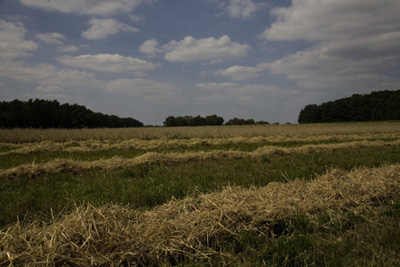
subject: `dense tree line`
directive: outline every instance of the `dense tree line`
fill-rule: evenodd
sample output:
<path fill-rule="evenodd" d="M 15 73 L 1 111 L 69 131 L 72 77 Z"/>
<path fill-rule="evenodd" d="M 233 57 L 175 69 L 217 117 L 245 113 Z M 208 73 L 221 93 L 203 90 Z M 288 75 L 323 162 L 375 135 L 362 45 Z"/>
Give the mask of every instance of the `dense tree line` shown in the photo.
<path fill-rule="evenodd" d="M 298 119 L 299 123 L 337 122 L 354 121 L 366 121 L 389 120 L 400 120 L 400 90 L 394 91 L 390 91 L 386 90 L 386 91 L 373 92 L 365 95 L 355 94 L 350 97 L 340 99 L 324 103 L 320 105 L 311 104 L 304 107 L 300 112 Z"/>
<path fill-rule="evenodd" d="M 191 116 L 180 116 L 176 117 L 172 116 L 167 117 L 164 122 L 164 126 L 172 127 L 175 126 L 198 126 L 219 125 L 223 125 L 224 123 L 224 119 L 216 115 L 212 115 L 203 117 L 199 115 L 195 117 Z M 265 124 L 269 124 L 268 122 L 262 121 L 257 122 L 253 119 L 241 119 L 235 117 L 224 124 L 226 125 L 244 125 Z"/>
<path fill-rule="evenodd" d="M 30 99 L 29 101 L 24 101 L 16 100 L 9 102 L 0 102 L 0 128 L 98 128 L 103 127 L 107 128 L 126 127 L 139 127 L 143 126 L 143 123 L 133 118 L 122 118 L 112 115 L 107 115 L 92 111 L 83 106 L 75 104 L 61 104 L 55 100 L 52 101 L 35 99 L 35 100 Z"/>
<path fill-rule="evenodd" d="M 269 124 L 268 122 L 262 121 L 257 121 L 257 122 L 253 119 L 248 119 L 236 118 L 236 117 L 226 122 L 225 125 L 253 125 L 257 124 L 258 125 L 265 124 Z"/>
<path fill-rule="evenodd" d="M 216 115 L 212 115 L 204 117 L 202 117 L 199 115 L 195 117 L 191 116 L 180 116 L 176 117 L 172 116 L 167 117 L 165 121 L 164 122 L 164 126 L 169 126 L 167 127 L 176 126 L 196 126 L 217 125 L 223 125 L 224 121 L 224 119 L 223 118 Z"/>

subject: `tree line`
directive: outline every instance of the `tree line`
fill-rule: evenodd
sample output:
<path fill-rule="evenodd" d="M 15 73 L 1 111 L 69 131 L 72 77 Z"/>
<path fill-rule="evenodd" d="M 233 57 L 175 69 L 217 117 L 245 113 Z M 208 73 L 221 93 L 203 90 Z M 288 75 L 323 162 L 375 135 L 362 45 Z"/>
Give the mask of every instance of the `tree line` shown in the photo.
<path fill-rule="evenodd" d="M 28 101 L 24 101 L 16 100 L 8 102 L 0 102 L 0 128 L 87 128 L 106 128 L 129 127 L 142 127 L 144 123 L 132 118 L 121 118 L 117 116 L 104 114 L 92 111 L 83 106 L 76 104 L 61 104 L 56 100 L 51 101 L 49 100 L 31 99 Z"/>
<path fill-rule="evenodd" d="M 392 91 L 385 90 L 362 95 L 360 94 L 355 94 L 350 97 L 340 99 L 333 101 L 323 103 L 319 105 L 313 104 L 307 105 L 299 112 L 298 123 L 311 123 L 334 122 L 363 121 L 394 120 L 400 120 L 400 90 Z"/>
<path fill-rule="evenodd" d="M 163 124 L 167 127 L 184 126 L 205 126 L 220 125 L 224 125 L 224 121 L 222 117 L 216 115 L 212 115 L 204 117 L 199 115 L 194 117 L 192 116 L 177 116 L 179 117 L 170 116 L 166 118 Z M 244 125 L 265 124 L 269 124 L 268 122 L 262 121 L 257 122 L 253 119 L 241 119 L 235 117 L 225 123 L 225 125 Z"/>

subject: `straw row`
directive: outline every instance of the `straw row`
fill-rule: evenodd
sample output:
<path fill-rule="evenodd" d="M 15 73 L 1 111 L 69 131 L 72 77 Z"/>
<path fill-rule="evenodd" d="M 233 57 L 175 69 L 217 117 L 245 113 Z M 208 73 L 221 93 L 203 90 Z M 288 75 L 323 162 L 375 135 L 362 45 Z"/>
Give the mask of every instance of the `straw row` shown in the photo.
<path fill-rule="evenodd" d="M 45 163 L 35 164 L 25 164 L 10 169 L 0 170 L 0 177 L 10 178 L 21 176 L 27 176 L 31 177 L 62 172 L 77 172 L 90 169 L 107 170 L 122 168 L 130 168 L 145 164 L 171 164 L 195 161 L 202 161 L 226 159 L 258 158 L 258 157 L 275 155 L 279 156 L 297 153 L 310 153 L 331 151 L 341 149 L 353 149 L 365 147 L 394 146 L 400 146 L 400 140 L 391 142 L 375 141 L 358 141 L 346 143 L 332 144 L 308 145 L 287 148 L 271 146 L 265 146 L 250 152 L 244 151 L 222 150 L 217 150 L 205 152 L 163 153 L 149 152 L 137 157 L 126 159 L 128 158 L 115 157 L 108 159 L 104 159 L 92 161 L 79 161 L 68 159 L 56 159 Z"/>
<path fill-rule="evenodd" d="M 283 219 L 289 218 L 299 212 L 313 214 L 326 210 L 343 211 L 356 208 L 361 210 L 371 205 L 376 205 L 379 200 L 387 199 L 400 192 L 400 164 L 376 168 L 362 168 L 347 172 L 335 170 L 312 181 L 296 180 L 286 183 L 271 183 L 266 187 L 245 189 L 240 187 L 228 188 L 220 192 L 190 197 L 180 200 L 173 200 L 150 211 L 143 212 L 116 205 L 97 208 L 92 206 L 79 207 L 72 213 L 55 220 L 49 225 L 34 223 L 27 226 L 15 225 L 4 232 L 0 232 L 0 265 L 31 266 L 41 265 L 52 266 L 61 266 L 65 265 L 82 266 L 96 265 L 111 266 L 127 265 L 158 266 L 169 263 L 174 263 L 183 257 L 208 259 L 212 254 L 218 254 L 226 239 L 244 231 L 270 232 L 274 237 L 273 226 Z"/>
<path fill-rule="evenodd" d="M 1 156 L 36 153 L 53 152 L 89 152 L 98 151 L 121 150 L 147 150 L 165 148 L 178 148 L 176 147 L 187 148 L 197 146 L 214 146 L 223 145 L 244 144 L 290 142 L 337 142 L 364 141 L 382 139 L 400 139 L 400 134 L 368 134 L 366 135 L 344 135 L 334 136 L 330 135 L 312 136 L 283 136 L 265 137 L 261 136 L 248 138 L 249 137 L 215 138 L 202 138 L 180 139 L 171 139 L 163 138 L 151 140 L 132 139 L 128 140 L 113 141 L 109 140 L 93 140 L 79 141 L 57 142 L 48 141 L 36 143 L 18 144 L 0 143 L 0 146 L 10 150 L 0 153 Z"/>
<path fill-rule="evenodd" d="M 396 134 L 400 132 L 400 123 L 396 121 L 390 122 L 341 123 L 313 124 L 281 125 L 263 125 L 229 126 L 181 127 L 150 127 L 109 129 L 111 128 L 95 129 L 0 129 L 0 142 L 17 143 L 21 143 L 47 141 L 57 141 L 62 142 L 66 141 L 97 140 L 111 140 L 116 141 L 136 138 L 144 140 L 157 139 L 165 137 L 171 139 L 206 138 L 227 138 L 241 136 L 249 138 L 259 136 L 269 137 L 276 136 L 294 136 L 342 135 L 392 133 Z"/>

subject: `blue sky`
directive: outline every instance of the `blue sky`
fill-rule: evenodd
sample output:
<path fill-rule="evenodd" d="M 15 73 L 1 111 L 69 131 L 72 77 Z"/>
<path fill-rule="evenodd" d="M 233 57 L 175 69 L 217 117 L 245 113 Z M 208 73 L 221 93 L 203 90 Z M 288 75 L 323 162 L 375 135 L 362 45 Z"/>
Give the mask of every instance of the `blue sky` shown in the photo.
<path fill-rule="evenodd" d="M 273 0 L 68 0 L 0 0 L 0 100 L 5 101 L 16 99 L 26 100 L 31 98 L 56 99 L 62 103 L 78 103 L 98 112 L 136 118 L 146 124 L 161 125 L 167 116 L 196 115 L 206 116 L 216 114 L 228 120 L 234 117 L 249 118 L 271 122 L 296 122 L 300 110 L 307 104 L 329 101 L 359 93 L 368 93 L 372 91 L 400 89 L 400 0 Z"/>

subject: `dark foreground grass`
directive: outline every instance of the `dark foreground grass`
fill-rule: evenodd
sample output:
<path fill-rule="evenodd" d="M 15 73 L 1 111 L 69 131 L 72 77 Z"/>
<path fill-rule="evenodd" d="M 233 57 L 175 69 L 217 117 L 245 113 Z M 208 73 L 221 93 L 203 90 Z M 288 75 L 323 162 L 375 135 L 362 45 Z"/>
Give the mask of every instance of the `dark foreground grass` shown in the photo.
<path fill-rule="evenodd" d="M 119 149 L 84 151 L 75 152 L 77 151 L 41 151 L 26 153 L 11 153 L 1 156 L 0 165 L 0 169 L 7 169 L 24 164 L 36 164 L 45 163 L 55 159 L 68 159 L 84 161 L 91 161 L 103 159 L 109 159 L 116 156 L 123 158 L 130 158 L 142 155 L 148 152 L 167 153 L 204 152 L 219 150 L 233 150 L 250 152 L 266 146 L 272 146 L 285 148 L 298 147 L 306 145 L 337 144 L 353 141 L 361 141 L 365 139 L 358 139 L 344 140 L 338 141 L 333 139 L 331 140 L 307 141 L 301 140 L 273 142 L 267 141 L 252 143 L 232 143 L 215 145 L 205 144 L 201 144 L 186 146 L 185 145 L 172 147 L 161 147 L 149 149 Z M 381 141 L 388 142 L 397 140 L 397 138 L 381 138 L 379 139 L 369 138 L 368 141 Z M 2 151 L 0 146 L 0 152 L 5 152 L 7 151 Z"/>
<path fill-rule="evenodd" d="M 347 266 L 400 266 L 400 194 L 393 199 L 385 202 L 377 203 L 367 211 L 359 212 L 354 210 L 340 211 L 327 210 L 314 215 L 299 213 L 276 223 L 269 232 L 242 232 L 236 235 L 229 236 L 219 247 L 220 254 L 214 255 L 207 260 L 197 260 L 192 257 L 186 257 L 173 264 L 179 266 Z"/>
<path fill-rule="evenodd" d="M 351 172 L 336 170 L 314 180 L 306 182 L 297 180 L 286 183 L 275 183 L 260 189 L 232 187 L 219 192 L 173 201 L 146 212 L 142 212 L 119 206 L 87 207 L 81 206 L 69 214 L 44 225 L 39 222 L 23 227 L 17 224 L 0 235 L 0 255 L 0 266 L 34 266 L 40 264 L 50 266 L 87 266 L 91 265 L 106 266 L 399 266 L 400 261 L 399 246 L 400 236 L 399 219 L 400 215 L 399 174 L 399 165 L 390 165 L 382 168 L 358 169 Z"/>
<path fill-rule="evenodd" d="M 76 173 L 63 173 L 34 178 L 20 177 L 10 180 L 0 180 L 0 229 L 18 220 L 28 222 L 37 219 L 48 221 L 55 215 L 64 213 L 69 211 L 77 205 L 89 203 L 97 206 L 110 203 L 128 205 L 134 208 L 147 209 L 162 204 L 174 198 L 182 198 L 188 195 L 210 192 L 220 190 L 224 187 L 237 185 L 246 186 L 263 186 L 273 181 L 284 182 L 295 178 L 310 179 L 333 168 L 339 168 L 348 170 L 361 166 L 373 167 L 400 162 L 400 152 L 396 146 L 360 148 L 356 151 L 352 149 L 345 149 L 321 153 L 301 154 L 296 154 L 281 156 L 267 156 L 256 159 L 224 160 L 197 162 L 190 162 L 174 165 L 160 164 L 144 165 L 131 169 L 121 169 L 105 172 L 92 170 Z"/>

